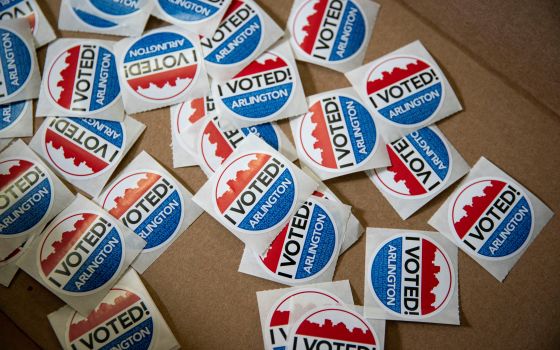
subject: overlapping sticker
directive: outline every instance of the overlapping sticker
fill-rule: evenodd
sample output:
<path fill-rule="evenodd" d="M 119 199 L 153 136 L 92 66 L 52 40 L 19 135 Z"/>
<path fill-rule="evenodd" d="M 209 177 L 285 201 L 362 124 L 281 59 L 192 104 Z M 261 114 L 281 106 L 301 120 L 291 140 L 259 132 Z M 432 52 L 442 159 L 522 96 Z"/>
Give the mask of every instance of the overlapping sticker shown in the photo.
<path fill-rule="evenodd" d="M 23 101 L 2 105 L 0 105 L 0 138 L 23 137 L 33 136 L 33 102 L 29 100 L 27 101 Z"/>
<path fill-rule="evenodd" d="M 41 9 L 35 0 L 5 0 L 0 3 L 0 21 L 9 20 L 19 18 L 23 18 L 27 19 L 35 40 L 36 47 L 41 47 L 56 39 L 56 35 Z"/>

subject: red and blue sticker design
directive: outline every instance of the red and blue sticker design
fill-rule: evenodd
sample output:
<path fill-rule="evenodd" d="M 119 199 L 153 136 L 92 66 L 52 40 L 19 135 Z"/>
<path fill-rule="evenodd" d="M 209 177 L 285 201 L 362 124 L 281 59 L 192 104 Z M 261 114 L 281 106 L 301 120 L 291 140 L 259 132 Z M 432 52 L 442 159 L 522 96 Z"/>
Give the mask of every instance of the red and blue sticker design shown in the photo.
<path fill-rule="evenodd" d="M 272 274 L 275 278 L 292 282 L 303 282 L 316 278 L 329 267 L 338 254 L 339 238 L 335 222 L 328 210 L 318 202 L 311 198 L 296 211 L 291 220 L 274 240 L 264 254 L 259 259 L 267 273 Z"/>
<path fill-rule="evenodd" d="M 351 58 L 361 51 L 366 41 L 367 23 L 363 12 L 358 3 L 351 0 L 307 0 L 297 9 L 293 22 L 292 35 L 298 48 L 313 59 L 325 62 L 342 62 Z"/>
<path fill-rule="evenodd" d="M 118 80 L 115 57 L 110 48 L 99 44 L 78 44 L 66 49 L 55 58 L 48 69 L 46 85 L 50 99 L 60 108 L 71 114 L 84 114 L 103 111 L 116 102 L 120 96 L 120 87 Z"/>
<path fill-rule="evenodd" d="M 137 96 L 149 101 L 161 102 L 175 98 L 187 91 L 198 77 L 201 71 L 198 54 L 195 45 L 185 36 L 176 32 L 161 31 L 148 34 L 137 39 L 129 48 L 124 55 L 123 76 L 127 85 Z"/>
<path fill-rule="evenodd" d="M 212 37 L 202 38 L 201 43 L 205 53 L 205 60 L 211 63 L 222 65 L 230 65 L 242 62 L 253 55 L 254 52 L 258 49 L 263 38 L 263 24 L 259 10 L 253 7 L 250 3 L 239 0 L 233 0 L 227 10 L 219 26 Z"/>
<path fill-rule="evenodd" d="M 228 225 L 248 233 L 257 233 L 277 228 L 290 214 L 296 203 L 297 186 L 295 176 L 289 165 L 275 156 L 267 153 L 250 153 L 241 156 L 233 161 L 219 174 L 214 193 L 213 201 L 218 213 Z"/>
<path fill-rule="evenodd" d="M 125 251 L 122 234 L 114 221 L 104 214 L 88 212 L 82 212 L 59 219 L 51 229 L 43 234 L 39 247 L 38 262 L 40 274 L 44 281 L 50 288 L 62 293 L 72 295 L 80 295 L 89 294 L 105 287 L 117 277 L 123 264 Z"/>
<path fill-rule="evenodd" d="M 30 106 L 30 101 L 22 101 L 1 105 L 0 106 L 0 132 L 7 130 L 18 123 L 24 116 L 27 110 Z"/>
<path fill-rule="evenodd" d="M 372 116 L 360 102 L 348 96 L 333 94 L 322 98 L 310 106 L 307 114 L 302 117 L 299 127 L 299 139 L 305 155 L 316 165 L 327 170 L 351 169 L 359 166 L 370 159 L 373 155 L 378 142 L 377 130 Z"/>
<path fill-rule="evenodd" d="M 75 7 L 71 7 L 73 14 L 80 20 L 86 24 L 92 27 L 102 29 L 109 29 L 117 27 L 119 24 L 115 22 L 98 16 L 89 12 L 80 9 Z"/>
<path fill-rule="evenodd" d="M 217 84 L 218 90 L 218 96 L 227 109 L 237 116 L 243 118 L 251 120 L 266 120 L 278 115 L 291 100 L 294 94 L 295 84 L 292 75 L 292 69 L 287 60 L 276 54 L 271 52 L 266 52 L 246 67 L 233 78 L 226 82 Z"/>
<path fill-rule="evenodd" d="M 292 334 L 288 348 L 293 350 L 300 349 L 318 350 L 323 349 L 345 349 L 376 350 L 379 342 L 375 331 L 364 317 L 355 312 L 339 306 L 324 306 L 312 310 L 298 322 L 294 323 Z"/>
<path fill-rule="evenodd" d="M 226 0 L 157 0 L 157 3 L 164 13 L 180 21 L 188 23 L 194 23 L 204 21 L 214 16 L 223 8 L 226 3 Z"/>
<path fill-rule="evenodd" d="M 25 40 L 16 33 L 6 28 L 0 28 L 0 98 L 5 99 L 12 97 L 21 91 L 27 84 L 30 78 L 34 68 L 34 62 L 32 58 L 32 52 L 34 52 L 34 48 L 29 47 Z"/>
<path fill-rule="evenodd" d="M 50 163 L 66 177 L 81 179 L 97 176 L 108 170 L 117 163 L 124 153 L 125 147 L 125 131 L 122 123 L 98 119 L 84 118 L 52 118 L 46 126 L 43 144 L 44 151 Z"/>
<path fill-rule="evenodd" d="M 387 145 L 387 149 L 392 165 L 384 170 L 374 169 L 374 174 L 384 190 L 392 195 L 402 198 L 421 198 L 436 193 L 444 186 L 451 173 L 452 165 L 452 160 L 449 148 L 442 136 L 431 127 L 425 127 Z"/>
<path fill-rule="evenodd" d="M 20 18 L 25 18 L 29 21 L 31 30 L 35 34 L 37 30 L 37 23 L 36 12 L 35 7 L 33 3 L 27 0 L 3 0 L 0 4 L 0 20 L 4 20 Z"/>
<path fill-rule="evenodd" d="M 120 17 L 127 16 L 134 14 L 139 11 L 141 7 L 141 3 L 147 1 L 137 0 L 87 0 L 91 5 L 98 10 L 107 15 Z"/>
<path fill-rule="evenodd" d="M 426 235 L 413 233 L 406 233 L 390 239 L 381 244 L 373 255 L 369 264 L 368 283 L 373 295 L 384 309 L 393 314 L 407 318 L 420 319 L 432 316 L 444 309 L 454 292 L 455 278 L 454 269 L 446 252 L 433 240 Z"/>
<path fill-rule="evenodd" d="M 7 237 L 16 237 L 28 232 L 41 223 L 52 206 L 54 200 L 53 189 L 53 185 L 46 169 L 38 163 L 29 159 L 15 158 L 17 159 L 6 159 L 0 161 L 0 236 Z"/>
<path fill-rule="evenodd" d="M 74 350 L 87 350 L 96 349 L 105 350 L 116 349 L 139 350 L 149 349 L 156 337 L 154 321 L 152 313 L 140 296 L 129 290 L 113 288 L 98 306 L 86 317 L 81 316 L 78 312 L 74 313 L 69 321 L 65 337 L 67 348 Z"/>
<path fill-rule="evenodd" d="M 389 58 L 373 67 L 367 78 L 365 89 L 369 101 L 373 109 L 384 119 L 401 126 L 410 126 L 428 122 L 431 118 L 435 116 L 444 101 L 444 89 L 439 70 L 425 60 L 410 56 L 398 56 Z"/>
<path fill-rule="evenodd" d="M 245 140 L 251 133 L 259 137 L 276 150 L 279 151 L 280 145 L 280 140 L 277 127 L 270 123 L 266 123 L 244 128 L 225 131 L 221 128 L 218 116 L 208 120 L 208 123 L 204 126 L 200 143 L 202 158 L 206 166 L 213 172 L 230 156 L 237 147 L 241 141 Z"/>
<path fill-rule="evenodd" d="M 529 243 L 534 227 L 534 213 L 530 200 L 520 187 L 511 181 L 497 178 L 488 177 L 474 180 L 463 186 L 451 202 L 449 215 L 452 234 L 462 249 L 484 259 L 493 260 L 500 260 L 512 257 L 520 253 Z"/>
<path fill-rule="evenodd" d="M 111 187 L 102 202 L 102 207 L 114 217 L 119 220 L 147 242 L 144 251 L 150 251 L 156 249 L 169 242 L 179 231 L 183 220 L 185 208 L 178 186 L 176 182 L 160 173 L 150 170 L 145 170 L 132 173 L 120 178 L 118 182 Z"/>

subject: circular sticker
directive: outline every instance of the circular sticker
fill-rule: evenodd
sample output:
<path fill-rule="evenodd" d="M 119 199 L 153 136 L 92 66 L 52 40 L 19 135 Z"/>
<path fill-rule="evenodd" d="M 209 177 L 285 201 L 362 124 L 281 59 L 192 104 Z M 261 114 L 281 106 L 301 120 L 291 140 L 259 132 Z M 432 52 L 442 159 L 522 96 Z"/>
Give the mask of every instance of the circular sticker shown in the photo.
<path fill-rule="evenodd" d="M 296 49 L 313 61 L 324 63 L 340 63 L 355 57 L 364 47 L 367 37 L 368 25 L 363 11 L 357 2 L 350 0 L 309 0 L 302 3 L 295 13 L 292 29 L 292 40 Z"/>
<path fill-rule="evenodd" d="M 0 99 L 8 99 L 15 95 L 25 88 L 31 77 L 34 67 L 34 62 L 31 54 L 32 50 L 25 41 L 17 33 L 5 28 L 0 28 L 0 61 L 2 74 L 0 76 Z"/>
<path fill-rule="evenodd" d="M 409 127 L 429 122 L 438 112 L 444 100 L 444 89 L 439 69 L 423 59 L 410 56 L 397 56 L 388 58 L 371 69 L 366 80 L 366 94 L 371 105 L 375 111 L 381 118 L 390 122 L 394 125 Z"/>
<path fill-rule="evenodd" d="M 323 307 L 314 308 L 295 322 L 290 333 L 288 349 L 308 349 L 310 344 L 316 344 L 316 349 L 369 349 L 373 350 L 377 349 L 378 339 L 377 335 L 367 320 L 362 316 L 356 312 L 340 306 L 321 306 Z"/>
<path fill-rule="evenodd" d="M 0 4 L 0 21 L 19 18 L 25 18 L 29 21 L 32 33 L 36 34 L 38 30 L 38 26 L 37 13 L 35 9 L 35 5 L 33 2 L 25 0 L 3 0 Z"/>
<path fill-rule="evenodd" d="M 65 177 L 79 179 L 95 177 L 104 173 L 116 165 L 124 153 L 126 142 L 125 130 L 120 122 L 86 118 L 51 118 L 46 127 L 43 144 L 44 151 L 50 163 L 58 169 Z"/>
<path fill-rule="evenodd" d="M 433 316 L 443 310 L 453 295 L 455 282 L 455 273 L 449 257 L 436 241 L 424 234 L 412 233 L 406 233 L 391 238 L 380 244 L 374 253 L 369 263 L 368 284 L 370 290 L 383 309 L 392 314 L 409 319 L 421 319 Z"/>
<path fill-rule="evenodd" d="M 172 109 L 172 123 L 174 126 L 173 131 L 176 136 L 179 143 L 183 149 L 187 150 L 191 149 L 191 146 L 187 144 L 185 140 L 180 135 L 197 122 L 215 110 L 214 102 L 212 98 L 207 96 L 208 97 L 197 98 L 181 103 L 177 109 Z"/>
<path fill-rule="evenodd" d="M 140 9 L 147 2 L 140 0 L 88 0 L 93 7 L 107 15 L 115 16 L 120 17 L 131 15 L 137 13 Z"/>
<path fill-rule="evenodd" d="M 191 24 L 208 20 L 218 14 L 228 3 L 224 0 L 194 0 L 188 1 L 166 0 L 157 0 L 156 4 L 163 13 L 178 21 L 184 22 L 187 24 Z"/>
<path fill-rule="evenodd" d="M 260 152 L 245 154 L 234 160 L 218 174 L 213 197 L 214 206 L 226 225 L 249 234 L 256 234 L 275 229 L 285 223 L 296 204 L 296 196 L 298 189 L 296 178 L 289 164 L 269 153 Z"/>
<path fill-rule="evenodd" d="M 529 242 L 534 228 L 534 214 L 531 202 L 520 186 L 511 181 L 503 179 L 490 177 L 484 177 L 473 180 L 462 186 L 450 200 L 449 217 L 453 236 L 462 249 L 484 259 L 491 260 L 501 260 L 511 258 L 524 250 Z"/>
<path fill-rule="evenodd" d="M 86 25 L 94 28 L 95 29 L 111 29 L 116 27 L 120 24 L 106 19 L 95 15 L 91 13 L 84 11 L 75 7 L 72 7 L 72 12 L 78 20 L 82 21 Z"/>
<path fill-rule="evenodd" d="M 276 350 L 284 350 L 287 345 L 287 338 L 289 331 L 289 325 L 290 321 L 299 318 L 295 313 L 302 314 L 316 307 L 331 305 L 342 304 L 342 302 L 337 296 L 322 290 L 310 288 L 288 293 L 280 298 L 278 303 L 272 307 L 265 324 L 268 326 L 266 341 L 268 341 L 268 348 Z"/>
<path fill-rule="evenodd" d="M 122 68 L 123 77 L 128 87 L 139 97 L 148 101 L 164 101 L 173 99 L 186 93 L 200 74 L 199 59 L 195 46 L 187 37 L 176 32 L 160 31 L 139 37 L 126 51 Z"/>
<path fill-rule="evenodd" d="M 397 197 L 405 199 L 412 199 L 423 198 L 435 194 L 442 190 L 450 177 L 452 168 L 452 157 L 448 146 L 439 132 L 429 126 L 409 134 L 405 137 L 386 145 L 392 166 L 382 169 L 374 169 L 373 173 L 376 181 L 385 192 Z"/>
<path fill-rule="evenodd" d="M 101 213 L 83 212 L 75 214 L 71 214 L 57 220 L 50 230 L 42 235 L 39 245 L 39 252 L 37 261 L 40 275 L 48 287 L 58 292 L 69 295 L 85 295 L 93 293 L 105 287 L 117 278 L 124 261 L 125 249 L 122 235 L 114 219 Z"/>
<path fill-rule="evenodd" d="M 29 107 L 30 101 L 22 101 L 18 102 L 0 105 L 0 132 L 3 132 L 15 126 L 25 115 Z"/>
<path fill-rule="evenodd" d="M 42 165 L 32 159 L 19 158 L 6 159 L 0 160 L 0 236 L 9 237 L 16 237 L 28 233 L 43 223 L 54 202 L 53 184 L 47 170 Z"/>
<path fill-rule="evenodd" d="M 149 349 L 156 338 L 154 334 L 156 328 L 154 324 L 153 313 L 140 296 L 129 290 L 113 288 L 96 308 L 86 318 L 75 311 L 69 319 L 65 334 L 66 348 L 78 350 L 95 349 L 116 349 L 121 348 L 129 350 L 142 350 Z"/>
<path fill-rule="evenodd" d="M 327 270 L 338 255 L 338 248 L 340 239 L 336 224 L 329 210 L 311 196 L 295 213 L 291 220 L 274 240 L 264 254 L 258 257 L 264 270 L 276 279 L 292 283 L 306 282 L 318 277 Z"/>
<path fill-rule="evenodd" d="M 230 65 L 239 63 L 251 57 L 259 48 L 263 39 L 263 24 L 261 18 L 260 10 L 253 7 L 250 3 L 239 0 L 233 0 L 224 15 L 220 25 L 216 30 L 211 38 L 202 38 L 201 44 L 205 54 L 205 59 L 207 62 L 221 65 Z"/>
<path fill-rule="evenodd" d="M 120 88 L 117 74 L 115 57 L 110 48 L 103 45 L 91 43 L 93 44 L 78 44 L 64 49 L 45 69 L 49 73 L 45 82 L 48 92 L 48 96 L 53 103 L 64 111 L 73 115 L 84 115 L 105 110 L 116 102 L 120 96 Z"/>
<path fill-rule="evenodd" d="M 295 93 L 295 81 L 292 75 L 293 70 L 287 60 L 278 55 L 271 52 L 266 52 L 246 67 L 232 79 L 224 83 L 219 84 L 215 82 L 220 100 L 224 106 L 238 117 L 243 119 L 263 121 L 270 120 L 282 112 L 292 99 Z"/>
<path fill-rule="evenodd" d="M 207 124 L 202 129 L 200 144 L 200 149 L 205 165 L 213 172 L 231 155 L 241 141 L 251 134 L 257 135 L 259 137 L 276 150 L 279 150 L 280 145 L 279 136 L 275 126 L 270 123 L 261 124 L 254 126 L 226 131 L 221 128 L 218 116 L 208 120 Z"/>
<path fill-rule="evenodd" d="M 168 243 L 179 233 L 186 209 L 180 192 L 180 188 L 176 181 L 158 172 L 151 170 L 140 170 L 123 176 L 110 188 L 102 202 L 102 207 L 114 217 L 120 220 L 128 227 L 147 242 L 144 251 L 152 251 Z"/>
<path fill-rule="evenodd" d="M 315 165 L 326 171 L 334 172 L 351 170 L 360 166 L 371 159 L 377 147 L 378 141 L 377 130 L 372 116 L 362 104 L 355 99 L 341 94 L 329 94 L 322 98 L 311 105 L 307 114 L 301 117 L 299 125 L 299 141 L 306 157 Z"/>

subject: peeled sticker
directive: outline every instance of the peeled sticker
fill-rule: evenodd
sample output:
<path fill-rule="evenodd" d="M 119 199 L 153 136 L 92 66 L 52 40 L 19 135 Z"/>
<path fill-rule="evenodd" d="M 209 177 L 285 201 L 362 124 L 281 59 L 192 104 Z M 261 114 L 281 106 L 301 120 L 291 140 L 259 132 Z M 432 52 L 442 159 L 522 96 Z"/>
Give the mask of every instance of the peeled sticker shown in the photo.
<path fill-rule="evenodd" d="M 33 136 L 33 102 L 29 100 L 27 101 L 23 101 L 0 105 L 0 138 L 25 137 Z"/>
<path fill-rule="evenodd" d="M 152 0 L 62 0 L 59 16 L 59 29 L 63 30 L 94 33 L 122 36 L 138 36 L 142 34 L 154 5 Z"/>
<path fill-rule="evenodd" d="M 23 141 L 17 140 L 4 150 L 0 155 L 0 259 L 5 258 L 24 243 L 28 238 L 40 233 L 49 221 L 70 204 L 75 196 L 68 189 Z"/>
<path fill-rule="evenodd" d="M 290 321 L 290 332 L 286 349 L 290 350 L 305 349 L 313 350 L 328 349 L 339 349 L 382 350 L 384 346 L 385 320 L 368 320 L 360 313 L 354 310 L 352 306 L 332 305 L 314 307 L 294 322 Z"/>
<path fill-rule="evenodd" d="M 462 110 L 459 100 L 445 76 L 433 58 L 425 48 L 420 41 L 416 41 L 350 72 L 345 75 L 365 102 L 367 107 L 376 118 L 382 135 L 390 142 L 405 136 L 411 132 L 432 124 Z"/>
<path fill-rule="evenodd" d="M 0 51 L 0 63 L 1 67 L 0 82 L 0 105 L 16 102 L 34 99 L 38 97 L 40 88 L 41 79 L 36 54 L 34 42 L 28 20 L 24 18 L 8 20 L 0 20 L 0 36 L 1 40 Z"/>
<path fill-rule="evenodd" d="M 190 99 L 177 105 L 170 107 L 171 123 L 172 146 L 173 154 L 173 168 L 188 167 L 198 165 L 197 157 L 190 149 L 189 143 L 194 142 L 189 138 L 193 136 L 190 130 L 200 120 L 208 116 L 212 116 L 216 115 L 215 103 L 211 96 L 199 97 L 201 98 Z"/>
<path fill-rule="evenodd" d="M 367 233 L 365 271 L 364 308 L 366 316 L 371 318 L 459 325 L 457 249 L 439 233 L 407 230 L 381 229 L 368 228 Z"/>
<path fill-rule="evenodd" d="M 5 0 L 0 3 L 0 21 L 22 18 L 27 19 L 35 40 L 36 47 L 38 48 L 56 39 L 56 35 L 41 9 L 35 0 Z"/>
<path fill-rule="evenodd" d="M 118 78 L 116 61 L 113 49 L 114 42 L 101 40 L 65 39 L 59 39 L 48 47 L 47 55 L 37 110 L 37 116 L 63 116 L 84 117 L 120 121 L 124 120 L 124 110 Z"/>
<path fill-rule="evenodd" d="M 19 268 L 16 264 L 17 261 L 23 254 L 28 248 L 33 236 L 31 236 L 27 241 L 23 242 L 20 246 L 16 248 L 7 256 L 1 259 L 0 260 L 0 284 L 6 287 L 9 287 Z"/>
<path fill-rule="evenodd" d="M 250 63 L 231 79 L 222 82 L 214 81 L 212 85 L 212 93 L 216 100 L 218 110 L 221 118 L 229 124 L 239 128 L 287 118 L 307 112 L 307 105 L 304 92 L 295 61 L 292 55 L 289 45 L 285 40 L 281 43 L 266 51 Z"/>
<path fill-rule="evenodd" d="M 48 225 L 40 236 L 35 239 L 28 250 L 17 263 L 23 270 L 84 316 L 93 310 L 115 284 L 147 242 L 136 235 L 119 221 L 83 196 L 79 194 L 75 200 Z"/>
<path fill-rule="evenodd" d="M 341 305 L 347 304 L 353 305 L 353 298 L 351 288 L 348 280 L 307 285 L 307 286 L 287 288 L 257 292 L 257 297 L 264 347 L 267 350 L 285 350 L 287 345 L 287 338 L 290 330 L 289 326 L 290 320 L 294 318 L 294 313 L 303 313 L 318 306 Z"/>
<path fill-rule="evenodd" d="M 141 274 L 202 214 L 202 209 L 192 201 L 192 194 L 146 152 L 142 152 L 135 158 L 105 190 L 95 201 L 106 211 L 133 231 L 147 242 L 143 250 L 132 264 L 133 268 Z"/>
<path fill-rule="evenodd" d="M 134 270 L 129 269 L 114 287 L 110 289 L 98 305 L 89 313 L 82 315 L 67 305 L 48 315 L 49 321 L 63 349 L 68 350 L 113 349 L 124 349 L 135 350 L 152 349 L 165 350 L 178 349 L 179 345 L 162 315 L 137 274 Z"/>
<path fill-rule="evenodd" d="M 211 36 L 218 27 L 232 0 L 155 0 L 155 6 L 153 10 L 153 15 L 163 20 L 181 27 L 195 34 L 202 36 Z"/>
<path fill-rule="evenodd" d="M 265 11 L 252 0 L 232 0 L 219 25 L 212 35 L 201 38 L 201 44 L 209 76 L 218 81 L 224 81 L 233 77 L 282 37 L 283 31 Z"/>
<path fill-rule="evenodd" d="M 194 201 L 253 250 L 257 252 L 263 252 L 288 222 L 297 209 L 305 202 L 317 187 L 315 182 L 281 154 L 254 135 L 250 135 L 195 195 Z"/>
<path fill-rule="evenodd" d="M 376 121 L 360 101 L 360 99 L 351 88 L 346 88 L 315 95 L 308 98 L 310 108 L 302 115 L 289 121 L 300 160 L 323 180 L 361 171 L 390 165 L 390 161 Z"/>
<path fill-rule="evenodd" d="M 344 73 L 360 66 L 363 62 L 371 37 L 380 6 L 375 2 L 367 0 L 296 0 L 293 4 L 287 26 L 291 44 L 297 59 L 315 64 Z"/>
<path fill-rule="evenodd" d="M 116 44 L 117 62 L 119 69 L 120 84 L 123 91 L 123 98 L 126 112 L 130 114 L 146 111 L 169 106 L 184 102 L 187 98 L 191 99 L 205 96 L 208 92 L 209 86 L 205 65 L 201 53 L 199 41 L 197 37 L 178 27 L 170 26 L 150 31 L 139 37 L 124 39 Z"/>
<path fill-rule="evenodd" d="M 507 275 L 531 243 L 538 235 L 554 214 L 546 205 L 524 187 L 489 161 L 482 157 L 475 165 L 467 176 L 447 200 L 431 218 L 428 223 L 438 230 L 500 281 L 504 280 Z"/>
<path fill-rule="evenodd" d="M 429 126 L 413 132 L 402 138 L 386 145 L 392 165 L 386 168 L 371 170 L 368 174 L 371 180 L 397 212 L 402 219 L 406 219 L 467 173 L 470 168 L 461 156 L 436 126 Z"/>
<path fill-rule="evenodd" d="M 101 191 L 117 166 L 144 130 L 145 126 L 131 117 L 126 117 L 123 122 L 86 118 L 58 118 L 50 117 L 44 121 L 30 143 L 31 148 L 41 156 L 59 175 L 78 188 L 92 196 L 97 196 Z"/>

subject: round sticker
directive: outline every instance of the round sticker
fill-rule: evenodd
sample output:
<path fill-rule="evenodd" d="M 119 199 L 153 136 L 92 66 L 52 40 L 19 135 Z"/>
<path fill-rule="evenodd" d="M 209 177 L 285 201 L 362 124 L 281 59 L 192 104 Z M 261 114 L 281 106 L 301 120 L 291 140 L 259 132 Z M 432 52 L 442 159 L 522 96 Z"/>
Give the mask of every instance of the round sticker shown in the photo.
<path fill-rule="evenodd" d="M 271 52 L 266 52 L 257 59 L 251 63 L 229 81 L 220 84 L 216 83 L 220 100 L 226 108 L 237 116 L 243 119 L 262 121 L 269 120 L 282 112 L 292 99 L 295 92 L 295 82 L 292 75 L 293 70 L 287 60 L 278 55 Z"/>
<path fill-rule="evenodd" d="M 30 101 L 21 101 L 17 102 L 8 104 L 0 105 L 0 132 L 3 132 L 15 126 L 18 122 L 22 120 L 27 111 L 29 107 Z"/>
<path fill-rule="evenodd" d="M 377 349 L 378 339 L 377 335 L 374 330 L 365 318 L 354 311 L 338 306 L 323 306 L 311 310 L 297 321 L 292 327 L 289 339 L 289 349 L 308 349 L 310 344 L 316 344 L 316 349 L 366 349 L 373 350 Z"/>
<path fill-rule="evenodd" d="M 86 25 L 94 28 L 95 29 L 109 29 L 117 27 L 119 24 L 115 22 L 111 21 L 82 10 L 74 7 L 72 7 L 72 12 L 78 20 L 82 21 Z"/>
<path fill-rule="evenodd" d="M 240 63 L 252 56 L 259 49 L 263 36 L 263 24 L 261 18 L 260 11 L 249 3 L 239 0 L 233 0 L 225 13 L 221 23 L 211 38 L 202 38 L 201 44 L 205 53 L 205 60 L 211 63 L 223 65 L 230 65 Z"/>
<path fill-rule="evenodd" d="M 484 259 L 493 260 L 501 260 L 510 258 L 522 252 L 529 242 L 534 228 L 534 214 L 531 202 L 520 186 L 513 182 L 498 178 L 487 177 L 476 179 L 461 187 L 450 201 L 449 218 L 454 238 L 464 250 Z"/>
<path fill-rule="evenodd" d="M 231 155 L 241 141 L 251 134 L 255 134 L 275 149 L 279 150 L 280 143 L 278 133 L 275 126 L 269 123 L 261 124 L 254 126 L 226 131 L 221 128 L 218 116 L 208 120 L 202 131 L 200 145 L 202 157 L 206 166 L 213 172 Z"/>
<path fill-rule="evenodd" d="M 298 189 L 295 176 L 289 164 L 271 154 L 261 152 L 245 154 L 234 160 L 218 175 L 213 200 L 216 210 L 223 219 L 226 225 L 250 234 L 254 234 L 275 229 L 284 223 L 296 205 L 296 196 Z"/>
<path fill-rule="evenodd" d="M 268 348 L 276 350 L 284 350 L 287 345 L 287 338 L 289 331 L 289 326 L 290 320 L 294 321 L 294 318 L 298 318 L 293 312 L 304 313 L 316 307 L 331 305 L 342 304 L 342 302 L 337 296 L 322 290 L 307 288 L 295 292 L 291 292 L 281 297 L 279 302 L 273 307 L 267 317 L 266 325 L 268 326 L 267 339 L 269 347 Z"/>
<path fill-rule="evenodd" d="M 42 235 L 37 262 L 39 267 L 39 272 L 46 285 L 58 292 L 70 295 L 84 295 L 93 293 L 105 287 L 117 278 L 123 264 L 125 252 L 123 237 L 115 221 L 110 217 L 102 213 L 82 212 L 58 219 L 53 227 Z"/>
<path fill-rule="evenodd" d="M 33 160 L 25 158 L 0 159 L 0 236 L 9 237 L 16 237 L 30 232 L 44 221 L 53 204 L 54 198 L 52 181 L 46 169 L 40 164 Z"/>
<path fill-rule="evenodd" d="M 126 136 L 122 123 L 98 119 L 84 118 L 52 118 L 46 128 L 43 145 L 44 151 L 51 164 L 57 168 L 66 177 L 80 179 L 98 176 L 104 173 L 118 163 L 124 153 Z"/>
<path fill-rule="evenodd" d="M 200 74 L 199 59 L 195 46 L 187 37 L 176 32 L 160 31 L 140 37 L 129 47 L 124 56 L 122 73 L 127 86 L 139 97 L 148 101 L 164 101 L 172 99 L 186 93 Z"/>
<path fill-rule="evenodd" d="M 191 148 L 186 143 L 183 138 L 179 136 L 194 124 L 215 110 L 214 102 L 211 97 L 203 97 L 201 98 L 197 98 L 180 104 L 176 113 L 173 113 L 173 120 L 172 122 L 174 126 L 173 130 L 176 136 L 178 141 L 182 148 L 187 150 Z"/>
<path fill-rule="evenodd" d="M 34 34 L 37 33 L 38 29 L 37 13 L 35 9 L 35 4 L 29 1 L 25 0 L 3 0 L 0 4 L 0 21 L 19 18 L 25 18 L 29 21 L 32 33 Z"/>
<path fill-rule="evenodd" d="M 5 28 L 0 28 L 0 61 L 2 74 L 0 76 L 0 98 L 5 99 L 9 98 L 15 95 L 25 88 L 31 77 L 34 67 L 34 62 L 31 54 L 32 50 L 27 44 L 24 39 L 17 34 Z"/>
<path fill-rule="evenodd" d="M 129 350 L 142 350 L 149 349 L 156 338 L 154 334 L 155 328 L 153 314 L 139 295 L 131 291 L 113 287 L 101 303 L 85 318 L 75 311 L 68 321 L 65 334 L 66 348 L 76 350 L 99 349 L 112 349 L 125 348 Z"/>
<path fill-rule="evenodd" d="M 264 254 L 258 257 L 264 270 L 275 278 L 290 283 L 308 281 L 318 277 L 330 267 L 333 261 L 337 257 L 340 238 L 334 219 L 327 209 L 311 197 L 295 212 L 291 220 L 274 240 Z"/>
<path fill-rule="evenodd" d="M 409 319 L 421 319 L 433 316 L 443 310 L 453 295 L 455 282 L 454 269 L 446 252 L 441 248 L 437 242 L 426 235 L 415 233 L 407 233 L 389 239 L 380 244 L 369 263 L 368 284 L 370 290 L 383 309 L 392 314 Z"/>
<path fill-rule="evenodd" d="M 368 99 L 375 111 L 381 118 L 390 122 L 394 125 L 409 127 L 426 123 L 437 114 L 444 100 L 444 89 L 439 69 L 423 59 L 410 56 L 398 56 L 389 58 L 373 67 L 367 78 L 365 87 Z"/>
<path fill-rule="evenodd" d="M 385 192 L 397 197 L 405 199 L 414 198 L 421 198 L 432 195 L 440 191 L 445 185 L 451 173 L 452 167 L 452 160 L 449 148 L 441 134 L 431 127 L 427 127 L 411 133 L 387 146 L 388 152 L 392 166 L 382 169 L 374 169 L 373 173 L 378 183 Z"/>
<path fill-rule="evenodd" d="M 377 147 L 378 141 L 377 130 L 372 116 L 360 102 L 348 96 L 337 94 L 325 96 L 310 106 L 308 113 L 301 117 L 299 127 L 299 141 L 306 157 L 315 165 L 326 171 L 344 171 L 356 168 L 368 161 L 373 155 Z"/>
<path fill-rule="evenodd" d="M 120 220 L 128 227 L 147 242 L 144 251 L 152 251 L 168 243 L 179 233 L 184 216 L 185 208 L 178 184 L 172 179 L 158 172 L 151 170 L 142 170 L 122 176 L 118 182 L 110 188 L 103 200 L 102 207 L 114 217 Z"/>
<path fill-rule="evenodd" d="M 138 0 L 89 0 L 93 7 L 107 15 L 116 16 L 120 17 L 125 16 L 131 15 L 139 11 L 146 1 Z"/>
<path fill-rule="evenodd" d="M 364 13 L 357 2 L 350 0 L 309 0 L 302 3 L 297 10 L 293 21 L 292 36 L 293 46 L 301 53 L 307 56 L 312 60 L 324 63 L 338 63 L 350 59 L 359 53 L 363 48 L 367 38 L 367 23 Z"/>
<path fill-rule="evenodd" d="M 188 24 L 205 21 L 217 15 L 219 12 L 226 4 L 226 0 L 192 0 L 188 1 L 166 0 L 157 0 L 156 4 L 162 12 L 176 20 L 184 22 Z"/>
<path fill-rule="evenodd" d="M 100 44 L 78 44 L 64 49 L 52 62 L 49 67 L 44 68 L 49 72 L 45 84 L 48 90 L 48 95 L 52 102 L 65 111 L 73 115 L 86 115 L 90 113 L 103 111 L 115 103 L 120 96 L 120 87 L 118 81 L 115 57 L 110 48 Z"/>

